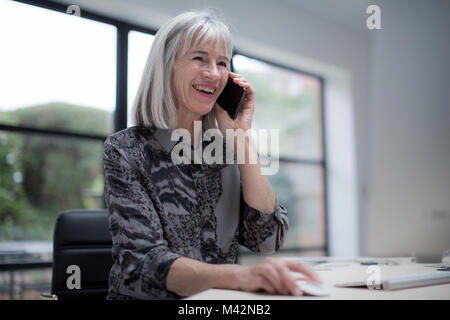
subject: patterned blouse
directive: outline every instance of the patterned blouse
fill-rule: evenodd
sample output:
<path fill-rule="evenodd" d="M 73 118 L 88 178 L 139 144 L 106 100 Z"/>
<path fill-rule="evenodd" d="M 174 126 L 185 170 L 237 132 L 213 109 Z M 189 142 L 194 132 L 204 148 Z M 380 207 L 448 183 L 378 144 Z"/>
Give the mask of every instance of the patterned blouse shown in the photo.
<path fill-rule="evenodd" d="M 287 235 L 288 221 L 286 208 L 277 203 L 275 210 L 272 214 L 263 213 L 247 205 L 243 198 L 239 173 L 237 164 L 182 164 L 176 165 L 172 162 L 170 153 L 177 141 L 171 141 L 170 131 L 160 129 L 135 126 L 123 130 L 108 137 L 104 144 L 105 199 L 109 214 L 109 221 L 113 244 L 112 252 L 113 264 L 110 273 L 108 299 L 176 299 L 181 297 L 166 290 L 166 277 L 172 263 L 179 257 L 186 257 L 213 264 L 234 264 L 237 255 L 238 243 L 256 252 L 273 253 L 281 247 Z"/>

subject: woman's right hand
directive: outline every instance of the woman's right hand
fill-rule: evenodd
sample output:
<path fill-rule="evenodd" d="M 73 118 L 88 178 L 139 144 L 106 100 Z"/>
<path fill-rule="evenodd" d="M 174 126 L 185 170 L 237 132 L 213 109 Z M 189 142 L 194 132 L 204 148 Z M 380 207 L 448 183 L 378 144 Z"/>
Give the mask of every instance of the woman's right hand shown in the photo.
<path fill-rule="evenodd" d="M 237 277 L 238 276 L 239 289 L 244 291 L 255 292 L 263 290 L 271 294 L 289 295 L 300 296 L 304 294 L 299 288 L 296 283 L 299 278 L 294 277 L 291 272 L 300 272 L 307 279 L 318 283 L 322 283 L 322 281 L 316 273 L 309 267 L 303 263 L 282 259 L 267 258 L 263 262 L 253 266 L 246 266 L 239 269 Z"/>

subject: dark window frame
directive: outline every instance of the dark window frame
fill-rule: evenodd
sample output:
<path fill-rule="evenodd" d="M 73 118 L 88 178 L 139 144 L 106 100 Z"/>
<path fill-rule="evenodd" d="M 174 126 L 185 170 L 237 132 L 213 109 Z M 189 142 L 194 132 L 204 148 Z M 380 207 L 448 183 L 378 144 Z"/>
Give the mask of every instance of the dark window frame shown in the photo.
<path fill-rule="evenodd" d="M 128 85 L 127 81 L 128 73 L 128 33 L 132 30 L 154 35 L 156 34 L 157 30 L 140 25 L 127 22 L 101 14 L 95 13 L 89 10 L 82 8 L 80 17 L 108 24 L 115 26 L 117 30 L 117 43 L 116 52 L 117 56 L 116 73 L 116 108 L 114 112 L 114 132 L 127 128 L 127 101 Z M 232 55 L 239 54 L 257 60 L 264 62 L 270 65 L 305 75 L 317 78 L 320 82 L 320 109 L 321 143 L 322 159 L 318 160 L 314 160 L 302 158 L 286 157 L 280 157 L 278 161 L 286 163 L 293 163 L 317 166 L 321 167 L 323 190 L 324 225 L 325 245 L 316 247 L 293 247 L 279 250 L 279 252 L 287 252 L 301 253 L 313 251 L 324 251 L 327 256 L 329 253 L 329 230 L 328 223 L 329 219 L 328 204 L 327 166 L 325 115 L 325 103 L 324 99 L 325 81 L 322 76 L 301 70 L 256 56 L 252 54 L 248 54 L 238 49 L 234 49 Z M 0 124 L 0 131 L 19 132 L 27 134 L 50 135 L 69 137 L 81 139 L 104 141 L 107 137 L 106 136 L 85 134 L 61 130 L 57 130 Z M 38 0 L 14 0 L 14 1 L 60 12 L 66 13 L 68 5 L 52 1 Z M 247 254 L 245 251 L 240 254 Z"/>

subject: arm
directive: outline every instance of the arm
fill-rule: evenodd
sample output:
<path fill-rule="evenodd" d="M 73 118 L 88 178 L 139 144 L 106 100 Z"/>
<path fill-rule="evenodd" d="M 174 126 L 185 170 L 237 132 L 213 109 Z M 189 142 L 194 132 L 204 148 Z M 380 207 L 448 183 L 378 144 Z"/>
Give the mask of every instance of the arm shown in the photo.
<path fill-rule="evenodd" d="M 255 143 L 251 135 L 247 138 L 238 136 L 237 139 L 243 139 L 244 141 L 239 143 L 245 143 L 245 159 L 256 159 L 256 164 L 252 164 L 246 163 L 238 165 L 240 173 L 242 185 L 242 189 L 245 202 L 250 206 L 259 211 L 269 214 L 275 212 L 276 199 L 270 184 L 266 176 L 261 174 L 261 167 Z"/>
<path fill-rule="evenodd" d="M 241 179 L 241 190 L 242 198 L 241 202 L 239 243 L 254 251 L 268 253 L 273 253 L 281 247 L 285 240 L 287 235 L 288 223 L 287 210 L 277 203 L 274 193 L 266 176 L 261 174 L 261 165 L 258 158 L 256 145 L 251 135 L 247 134 L 251 126 L 254 109 L 255 91 L 251 85 L 244 78 L 237 74 L 229 73 L 235 83 L 247 89 L 247 93 L 242 106 L 239 116 L 234 120 L 229 117 L 226 111 L 217 105 L 216 112 L 219 128 L 226 137 L 226 132 L 231 129 L 234 133 L 232 143 L 236 152 Z M 239 155 L 245 154 L 244 158 Z M 243 159 L 245 163 L 241 163 Z"/>
<path fill-rule="evenodd" d="M 221 265 L 214 265 L 183 257 L 181 257 L 173 263 L 167 276 L 167 290 L 174 292 L 181 296 L 189 296 L 205 290 L 214 288 L 223 289 L 240 290 L 250 292 L 256 292 L 262 290 L 273 294 L 294 295 L 301 295 L 304 293 L 296 286 L 296 279 L 291 273 L 291 271 L 301 272 L 306 278 L 316 282 L 322 282 L 320 279 L 310 268 L 303 264 L 281 259 L 267 259 L 261 263 L 253 266 L 245 266 L 225 264 Z"/>
<path fill-rule="evenodd" d="M 113 243 L 113 257 L 114 263 L 111 273 L 110 284 L 118 293 L 140 299 L 159 298 L 174 298 L 173 294 L 167 291 L 165 286 L 166 276 L 171 264 L 181 256 L 170 251 L 164 238 L 158 215 L 144 183 L 137 169 L 130 164 L 127 153 L 115 138 L 110 138 L 105 141 L 104 158 L 105 188 L 105 198 L 109 214 L 110 227 Z"/>
<path fill-rule="evenodd" d="M 265 176 L 261 174 L 261 165 L 258 156 L 255 142 L 248 130 L 251 129 L 251 125 L 254 111 L 255 91 L 251 85 L 242 77 L 233 73 L 229 73 L 235 83 L 246 89 L 246 95 L 238 117 L 234 120 L 230 118 L 227 112 L 217 104 L 215 110 L 219 128 L 228 143 L 228 136 L 229 132 L 233 132 L 233 139 L 231 143 L 234 147 L 234 152 L 237 157 L 242 184 L 242 189 L 246 203 L 255 209 L 269 214 L 274 212 L 276 203 L 275 196 L 269 182 Z"/>
<path fill-rule="evenodd" d="M 238 135 L 235 139 L 241 139 L 240 143 L 245 147 L 245 159 L 256 159 L 256 164 L 251 164 L 246 162 L 238 165 L 241 178 L 243 200 L 241 204 L 243 208 L 241 216 L 242 220 L 248 220 L 241 223 L 242 228 L 241 235 L 241 243 L 253 251 L 257 251 L 271 253 L 278 250 L 282 245 L 287 235 L 288 224 L 287 213 L 286 209 L 278 204 L 271 186 L 266 176 L 261 174 L 261 167 L 257 152 L 256 144 L 251 136 L 247 137 Z M 256 219 L 252 217 L 258 216 L 259 212 L 266 214 L 271 214 L 275 216 L 276 224 L 271 226 L 271 220 L 266 217 L 260 217 L 263 219 Z M 246 222 L 249 220 L 263 220 L 268 228 L 256 227 L 253 222 Z M 271 239 L 267 239 L 267 234 L 276 228 L 276 234 Z"/>
<path fill-rule="evenodd" d="M 166 286 L 167 290 L 175 293 L 181 296 L 189 296 L 211 288 L 234 289 L 239 289 L 238 282 L 239 265 L 227 264 L 218 265 L 210 264 L 184 257 L 181 257 L 174 262 L 171 267 L 167 276 Z"/>

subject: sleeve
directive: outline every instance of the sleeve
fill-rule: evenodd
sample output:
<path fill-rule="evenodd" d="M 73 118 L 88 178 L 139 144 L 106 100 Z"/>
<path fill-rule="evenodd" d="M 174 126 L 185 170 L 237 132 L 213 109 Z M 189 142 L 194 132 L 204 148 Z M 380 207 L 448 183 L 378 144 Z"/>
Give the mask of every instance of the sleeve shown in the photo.
<path fill-rule="evenodd" d="M 119 147 L 117 142 L 110 137 L 105 141 L 104 150 L 105 199 L 109 214 L 109 220 L 113 246 L 113 258 L 116 269 L 116 276 L 110 285 L 114 285 L 116 291 L 120 294 L 140 299 L 167 298 L 171 299 L 179 297 L 166 290 L 166 278 L 171 265 L 180 256 L 170 251 L 164 238 L 160 220 L 140 175 L 138 171 L 131 166 L 123 150 Z"/>
<path fill-rule="evenodd" d="M 283 206 L 276 202 L 274 213 L 268 214 L 264 213 L 250 206 L 245 202 L 241 187 L 240 206 L 239 241 L 240 244 L 255 252 L 268 253 L 275 253 L 283 244 L 287 236 L 287 232 L 289 225 L 287 214 L 287 210 Z"/>

